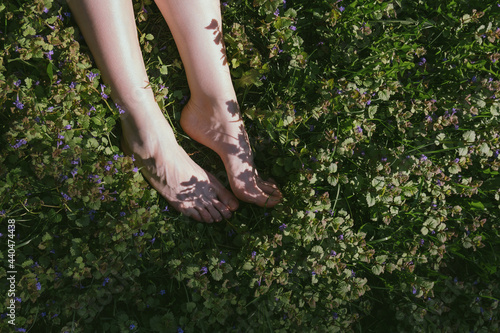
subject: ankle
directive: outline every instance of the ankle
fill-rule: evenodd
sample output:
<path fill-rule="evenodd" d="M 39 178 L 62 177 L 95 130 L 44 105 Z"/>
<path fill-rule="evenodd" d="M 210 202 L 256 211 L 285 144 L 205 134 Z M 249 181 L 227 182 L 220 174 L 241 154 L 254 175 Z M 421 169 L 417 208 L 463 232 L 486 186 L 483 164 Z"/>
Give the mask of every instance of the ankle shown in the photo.
<path fill-rule="evenodd" d="M 191 94 L 190 102 L 195 106 L 202 109 L 204 108 L 208 108 L 216 110 L 227 110 L 229 106 L 234 109 L 238 109 L 238 104 L 236 96 L 233 90 L 229 92 L 223 93 L 210 95 L 210 94 L 199 93 Z"/>

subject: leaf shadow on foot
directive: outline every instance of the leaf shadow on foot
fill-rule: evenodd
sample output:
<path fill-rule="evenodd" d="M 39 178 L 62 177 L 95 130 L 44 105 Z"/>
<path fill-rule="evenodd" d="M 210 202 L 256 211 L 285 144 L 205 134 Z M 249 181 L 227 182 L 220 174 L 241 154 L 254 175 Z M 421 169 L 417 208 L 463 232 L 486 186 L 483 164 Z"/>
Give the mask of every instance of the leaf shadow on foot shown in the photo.
<path fill-rule="evenodd" d="M 221 54 L 222 52 L 221 60 L 223 61 L 223 65 L 227 65 L 227 56 L 226 54 L 222 31 L 220 26 L 217 20 L 216 19 L 212 19 L 211 23 L 206 27 L 205 28 L 205 29 L 210 30 L 214 30 L 213 35 L 215 36 L 214 41 L 216 45 L 221 45 Z"/>

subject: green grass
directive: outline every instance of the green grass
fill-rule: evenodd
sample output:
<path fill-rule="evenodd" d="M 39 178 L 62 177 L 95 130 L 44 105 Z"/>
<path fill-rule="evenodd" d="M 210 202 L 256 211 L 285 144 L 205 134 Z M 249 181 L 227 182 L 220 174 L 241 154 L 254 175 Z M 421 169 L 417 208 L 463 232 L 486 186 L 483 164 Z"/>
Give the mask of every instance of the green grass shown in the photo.
<path fill-rule="evenodd" d="M 1 330 L 44 332 L 374 332 L 495 332 L 499 331 L 500 267 L 499 209 L 500 91 L 499 71 L 500 5 L 491 1 L 444 1 L 432 4 L 422 1 L 229 1 L 223 8 L 224 36 L 234 84 L 260 172 L 277 180 L 286 196 L 282 204 L 271 210 L 243 203 L 231 219 L 214 225 L 199 224 L 168 208 L 168 203 L 155 192 L 119 148 L 119 113 L 111 99 L 104 99 L 99 72 L 64 1 L 41 0 L 33 1 L 8 1 L 0 5 L 0 90 L 1 120 L 0 189 L 1 239 L 0 296 Z M 141 46 L 153 89 L 180 142 L 196 162 L 225 181 L 223 166 L 214 153 L 187 138 L 178 123 L 184 97 L 189 95 L 187 80 L 172 38 L 154 2 L 134 0 Z M 16 271 L 15 298 L 9 295 L 10 262 Z M 8 323 L 9 300 L 15 299 L 15 326 Z"/>

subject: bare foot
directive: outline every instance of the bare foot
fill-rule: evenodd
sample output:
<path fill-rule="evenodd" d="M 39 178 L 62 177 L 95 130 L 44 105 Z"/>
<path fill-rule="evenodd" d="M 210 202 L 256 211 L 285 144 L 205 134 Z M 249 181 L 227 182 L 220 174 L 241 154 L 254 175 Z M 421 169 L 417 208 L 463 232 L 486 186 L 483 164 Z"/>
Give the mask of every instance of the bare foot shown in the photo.
<path fill-rule="evenodd" d="M 144 117 L 135 122 L 128 118 L 122 118 L 123 135 L 122 140 L 122 148 L 127 155 L 134 154 L 136 165 L 140 167 L 143 175 L 156 190 L 178 211 L 199 221 L 210 223 L 231 217 L 231 211 L 235 211 L 238 207 L 238 200 L 213 176 L 197 165 L 178 144 L 168 123 L 161 113 L 157 112 L 154 116 Z"/>
<path fill-rule="evenodd" d="M 208 102 L 197 101 L 192 98 L 183 109 L 180 122 L 183 129 L 190 137 L 213 150 L 221 157 L 227 171 L 230 184 L 234 194 L 243 201 L 256 204 L 263 207 L 272 207 L 281 201 L 282 195 L 275 183 L 262 180 L 255 169 L 252 152 L 240 113 L 238 105 L 234 99 L 219 104 Z"/>

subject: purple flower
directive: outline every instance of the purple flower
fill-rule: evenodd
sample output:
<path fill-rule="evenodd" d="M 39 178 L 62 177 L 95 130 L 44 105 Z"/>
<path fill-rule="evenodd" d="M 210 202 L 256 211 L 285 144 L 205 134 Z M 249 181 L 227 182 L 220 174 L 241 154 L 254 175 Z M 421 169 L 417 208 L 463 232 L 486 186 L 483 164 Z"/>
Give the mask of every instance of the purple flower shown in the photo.
<path fill-rule="evenodd" d="M 339 240 L 343 240 L 344 238 L 343 234 L 342 236 L 341 234 L 338 238 Z"/>
<path fill-rule="evenodd" d="M 115 105 L 119 111 L 119 114 L 124 114 L 125 112 L 121 106 L 115 103 Z"/>
<path fill-rule="evenodd" d="M 12 103 L 19 109 L 22 110 L 24 108 L 24 104 L 19 101 L 19 97 L 17 95 L 16 101 Z"/>
<path fill-rule="evenodd" d="M 105 286 L 108 282 L 109 284 L 110 278 L 106 277 L 104 280 L 104 283 L 103 281 L 102 286 Z"/>
<path fill-rule="evenodd" d="M 276 12 L 275 10 L 274 14 L 276 17 L 279 16 L 279 12 L 280 14 L 279 9 L 276 9 Z"/>
<path fill-rule="evenodd" d="M 412 292 L 414 295 L 418 292 L 417 291 L 415 287 L 414 286 Z"/>
<path fill-rule="evenodd" d="M 428 158 L 423 154 L 422 153 L 420 160 L 422 161 L 426 161 Z"/>
<path fill-rule="evenodd" d="M 60 192 L 63 197 L 66 201 L 68 201 L 72 200 L 72 198 L 63 192 Z"/>
<path fill-rule="evenodd" d="M 67 130 L 69 130 L 73 127 L 72 126 L 68 124 L 68 125 L 65 126 L 66 131 Z"/>
<path fill-rule="evenodd" d="M 224 7 L 228 6 L 228 3 L 227 2 L 223 2 L 222 4 Z"/>
<path fill-rule="evenodd" d="M 19 139 L 21 140 L 16 140 L 16 144 L 10 146 L 13 147 L 11 148 L 17 149 L 21 147 L 23 145 L 27 144 L 27 141 L 24 139 Z"/>
<path fill-rule="evenodd" d="M 342 6 L 340 6 L 339 9 L 340 12 L 342 12 L 346 9 Z"/>
<path fill-rule="evenodd" d="M 52 60 L 52 55 L 55 53 L 53 52 L 55 51 L 51 50 L 47 52 L 46 51 L 46 55 L 49 60 Z"/>
<path fill-rule="evenodd" d="M 86 75 L 89 79 L 91 81 L 93 81 L 94 78 L 97 77 L 98 74 L 96 73 L 91 72 Z"/>
<path fill-rule="evenodd" d="M 136 326 L 133 324 L 132 323 L 129 327 L 130 331 L 131 330 L 135 329 Z"/>
<path fill-rule="evenodd" d="M 292 31 L 296 31 L 297 30 L 296 26 L 291 25 L 290 28 Z"/>
<path fill-rule="evenodd" d="M 18 87 L 21 85 L 22 81 L 19 79 L 18 81 L 14 82 L 14 84 L 17 88 Z"/>
<path fill-rule="evenodd" d="M 363 129 L 359 126 L 356 127 L 356 132 L 361 134 L 363 131 Z"/>
<path fill-rule="evenodd" d="M 419 63 L 418 64 L 419 66 L 423 66 L 426 62 L 426 58 L 422 57 L 424 58 L 421 58 Z"/>
<path fill-rule="evenodd" d="M 41 286 L 40 282 L 37 282 L 36 287 L 37 290 L 41 290 Z"/>
<path fill-rule="evenodd" d="M 71 173 L 73 177 L 78 173 L 78 169 L 76 168 L 72 170 Z"/>
<path fill-rule="evenodd" d="M 279 230 L 282 231 L 287 228 L 287 225 L 283 223 L 283 224 L 279 226 Z"/>
<path fill-rule="evenodd" d="M 109 96 L 106 93 L 105 95 L 104 89 L 107 87 L 103 84 L 100 84 L 101 92 L 101 94 L 102 98 L 107 99 L 108 99 Z"/>
<path fill-rule="evenodd" d="M 201 268 L 201 273 L 202 271 L 201 275 L 207 274 L 208 272 L 207 266 L 206 268 L 205 266 Z"/>

